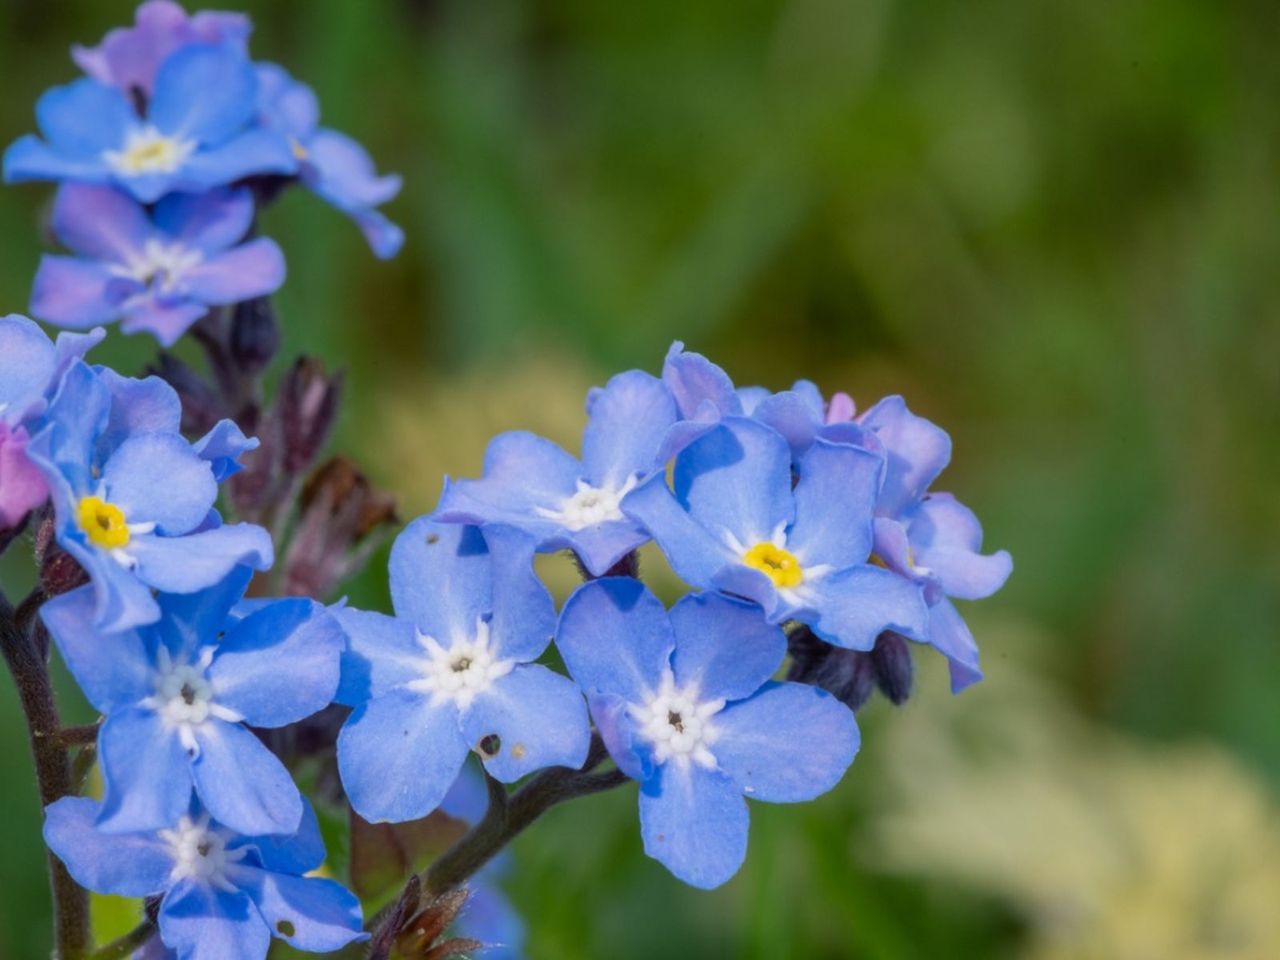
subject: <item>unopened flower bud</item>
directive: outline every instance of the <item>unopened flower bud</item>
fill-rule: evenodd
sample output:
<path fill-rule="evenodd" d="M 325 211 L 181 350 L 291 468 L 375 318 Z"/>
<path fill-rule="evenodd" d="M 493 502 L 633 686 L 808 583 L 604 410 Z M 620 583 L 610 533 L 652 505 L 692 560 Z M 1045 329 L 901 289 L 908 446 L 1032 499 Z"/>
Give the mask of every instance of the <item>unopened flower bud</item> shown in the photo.
<path fill-rule="evenodd" d="M 806 627 L 799 627 L 788 636 L 789 648 L 792 658 L 788 679 L 817 686 L 828 691 L 855 711 L 865 703 L 874 689 L 876 681 L 870 654 L 836 647 L 819 639 Z"/>
<path fill-rule="evenodd" d="M 229 343 L 231 357 L 242 372 L 257 373 L 267 366 L 279 348 L 280 334 L 270 299 L 265 296 L 237 303 L 232 313 Z"/>
<path fill-rule="evenodd" d="M 288 473 L 300 473 L 314 461 L 325 445 L 336 419 L 342 384 L 342 373 L 328 375 L 321 362 L 312 358 L 300 357 L 280 383 L 277 410 L 284 444 L 283 465 Z"/>
<path fill-rule="evenodd" d="M 887 631 L 879 635 L 870 657 L 874 670 L 876 684 L 884 695 L 895 705 L 901 705 L 910 697 L 914 676 L 914 664 L 908 641 L 897 633 Z"/>

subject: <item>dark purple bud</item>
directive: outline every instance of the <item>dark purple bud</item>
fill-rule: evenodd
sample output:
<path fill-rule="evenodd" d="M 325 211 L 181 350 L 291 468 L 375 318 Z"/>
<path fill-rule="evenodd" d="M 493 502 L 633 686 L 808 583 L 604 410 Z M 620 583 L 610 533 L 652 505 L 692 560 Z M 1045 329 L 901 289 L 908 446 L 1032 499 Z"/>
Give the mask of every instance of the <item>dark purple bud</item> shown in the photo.
<path fill-rule="evenodd" d="M 280 342 L 280 334 L 270 299 L 263 297 L 237 303 L 233 309 L 229 340 L 229 354 L 241 373 L 258 373 L 266 367 L 277 352 Z"/>
<path fill-rule="evenodd" d="M 884 695 L 897 706 L 905 703 L 912 691 L 914 675 L 914 665 L 909 643 L 903 636 L 887 630 L 879 636 L 869 658 L 874 668 L 876 684 Z"/>
<path fill-rule="evenodd" d="M 294 474 L 304 471 L 317 457 L 327 441 L 335 422 L 342 388 L 342 373 L 328 375 L 319 360 L 300 357 L 286 375 L 280 385 L 277 406 L 284 446 L 283 464 L 287 472 Z"/>
<path fill-rule="evenodd" d="M 185 363 L 169 353 L 165 352 L 160 354 L 156 362 L 148 366 L 147 373 L 157 375 L 170 384 L 178 394 L 182 403 L 182 430 L 189 435 L 203 435 L 228 414 L 217 392 L 207 380 Z"/>
<path fill-rule="evenodd" d="M 51 511 L 46 509 L 36 525 L 35 548 L 35 557 L 40 570 L 40 584 L 43 594 L 49 598 L 61 595 L 88 582 L 89 578 L 77 561 L 57 544 L 54 534 L 54 518 Z"/>
<path fill-rule="evenodd" d="M 302 491 L 299 519 L 285 558 L 285 594 L 324 598 L 329 596 L 338 583 L 354 572 L 367 557 L 369 544 L 377 542 L 376 534 L 397 524 L 394 498 L 377 490 L 350 460 L 336 456 L 324 464 L 310 479 Z"/>
<path fill-rule="evenodd" d="M 826 690 L 856 711 L 866 702 L 875 687 L 875 674 L 870 654 L 836 647 L 821 640 L 809 628 L 801 626 L 792 631 L 788 638 L 789 651 L 792 658 L 788 679 L 817 686 Z"/>

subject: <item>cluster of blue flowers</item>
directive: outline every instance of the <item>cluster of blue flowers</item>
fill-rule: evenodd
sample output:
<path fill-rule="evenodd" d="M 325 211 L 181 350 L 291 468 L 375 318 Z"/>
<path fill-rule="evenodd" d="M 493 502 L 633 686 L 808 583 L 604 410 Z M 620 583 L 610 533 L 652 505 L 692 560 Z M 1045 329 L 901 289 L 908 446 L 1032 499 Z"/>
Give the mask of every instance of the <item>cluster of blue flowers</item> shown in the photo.
<path fill-rule="evenodd" d="M 953 603 L 998 591 L 1012 568 L 1007 553 L 983 554 L 977 518 L 950 495 L 929 490 L 951 455 L 948 435 L 891 396 L 859 414 L 847 394 L 827 398 L 805 380 L 783 392 L 735 387 L 722 368 L 675 343 L 659 376 L 628 370 L 590 393 L 580 459 L 532 433 L 505 433 L 490 442 L 481 478 L 446 482 L 437 510 L 405 527 L 390 552 L 391 615 L 305 598 L 247 598 L 252 579 L 274 563 L 272 539 L 260 525 L 223 521 L 218 491 L 259 443 L 224 418 L 193 441 L 183 434 L 183 400 L 165 379 L 132 379 L 84 360 L 111 320 L 170 345 L 213 308 L 266 296 L 284 281 L 284 257 L 272 240 L 250 238 L 261 201 L 293 178 L 356 219 L 380 256 L 397 250 L 401 234 L 375 208 L 398 190 L 350 139 L 318 126 L 315 96 L 278 67 L 248 59 L 248 22 L 235 14 L 187 14 L 171 2 L 153 0 L 140 7 L 135 24 L 74 55 L 88 76 L 44 95 L 36 109 L 43 138 L 23 137 L 4 156 L 5 178 L 59 180 L 53 230 L 74 256 L 46 256 L 37 275 L 31 309 L 40 320 L 91 333 L 62 333 L 55 342 L 24 316 L 0 318 L 0 550 L 39 512 L 46 549 L 68 559 L 39 614 L 64 662 L 102 719 L 96 742 L 102 798 L 62 797 L 46 809 L 45 839 L 78 883 L 93 891 L 154 900 L 158 932 L 146 956 L 264 958 L 274 936 L 306 951 L 332 951 L 365 937 L 360 901 L 335 881 L 312 875 L 325 859 L 315 813 L 272 748 L 268 731 L 297 725 L 337 703 L 344 719 L 330 743 L 346 801 L 367 822 L 411 822 L 437 811 L 481 825 L 493 790 L 549 768 L 590 771 L 608 752 L 622 779 L 637 781 L 644 850 L 687 884 L 710 889 L 732 878 L 747 856 L 748 800 L 806 802 L 833 788 L 853 761 L 861 741 L 853 710 L 866 698 L 838 678 L 886 645 L 930 644 L 949 660 L 953 691 L 981 679 L 976 644 Z M 477 939 L 519 944 L 522 926 L 493 885 L 493 864 L 478 878 L 473 909 L 459 925 Z M 637 548 L 654 541 L 691 591 L 668 609 L 638 577 Z M 586 581 L 559 610 L 535 571 L 535 553 L 571 551 Z"/>
<path fill-rule="evenodd" d="M 220 13 L 187 14 L 170 0 L 150 0 L 138 9 L 135 27 L 111 31 L 97 48 L 75 48 L 74 59 L 87 76 L 45 92 L 35 107 L 40 136 L 26 135 L 9 146 L 3 161 L 5 182 L 44 180 L 62 183 L 54 208 L 53 233 L 74 256 L 46 256 L 39 267 L 30 310 L 37 319 L 70 329 L 85 329 L 119 319 L 124 332 L 147 331 L 168 347 L 212 306 L 231 304 L 275 292 L 284 280 L 284 260 L 278 245 L 266 238 L 251 239 L 256 203 L 264 202 L 285 182 L 296 180 L 357 222 L 377 256 L 392 257 L 403 243 L 403 232 L 376 209 L 399 193 L 400 178 L 378 175 L 365 149 L 342 133 L 320 126 L 316 94 L 275 64 L 251 61 L 248 50 L 250 24 L 242 15 Z"/>

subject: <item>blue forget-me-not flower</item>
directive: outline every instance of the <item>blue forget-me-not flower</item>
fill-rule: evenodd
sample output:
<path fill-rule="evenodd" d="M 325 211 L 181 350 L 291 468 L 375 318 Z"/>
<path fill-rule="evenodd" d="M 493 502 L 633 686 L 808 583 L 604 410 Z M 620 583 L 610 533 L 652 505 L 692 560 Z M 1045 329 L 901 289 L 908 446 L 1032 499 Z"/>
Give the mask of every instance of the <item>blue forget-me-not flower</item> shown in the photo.
<path fill-rule="evenodd" d="M 420 517 L 397 538 L 389 562 L 394 617 L 346 608 L 335 613 L 349 637 L 337 701 L 357 708 L 337 738 L 339 770 L 351 804 L 362 817 L 373 822 L 415 820 L 439 806 L 456 779 L 469 751 L 477 751 L 491 776 L 509 783 L 539 768 L 555 765 L 578 767 L 585 761 L 590 741 L 587 711 L 580 692 L 570 680 L 534 662 L 550 643 L 555 623 L 554 604 L 532 569 L 533 541 L 512 527 L 445 525 Z"/>
<path fill-rule="evenodd" d="M 104 638 L 94 627 L 95 601 L 91 587 L 82 587 L 47 602 L 41 613 L 66 664 L 92 705 L 105 716 L 97 744 L 106 789 L 98 820 L 104 831 L 119 832 L 153 829 L 172 824 L 186 811 L 193 787 L 204 807 L 220 822 L 247 834 L 289 834 L 298 829 L 303 802 L 287 770 L 247 727 L 275 728 L 299 721 L 329 705 L 337 688 L 344 634 L 331 614 L 311 599 L 291 598 L 258 605 L 242 617 L 233 609 L 241 600 L 251 572 L 241 567 L 211 589 L 187 596 L 165 595 L 160 598 L 162 616 L 158 623 Z"/>
<path fill-rule="evenodd" d="M 156 915 L 160 943 L 146 950 L 184 960 L 254 960 L 267 956 L 273 936 L 304 952 L 331 952 L 364 937 L 359 901 L 334 880 L 306 875 L 324 862 L 324 848 L 314 813 L 307 804 L 298 826 L 287 835 L 260 836 L 230 829 L 194 802 L 160 828 L 113 833 L 102 830 L 99 803 L 87 798 L 65 797 L 46 808 L 44 839 L 79 884 L 100 893 L 139 898 L 161 897 Z"/>
<path fill-rule="evenodd" d="M 586 692 L 596 724 L 618 768 L 641 783 L 640 814 L 645 850 L 686 883 L 710 889 L 730 879 L 745 859 L 749 814 L 743 797 L 769 802 L 811 801 L 835 785 L 853 760 L 860 742 L 853 713 L 828 693 L 804 684 L 771 682 L 787 651 L 782 629 L 766 621 L 758 606 L 715 594 L 688 595 L 668 612 L 641 582 L 630 578 L 607 578 L 582 585 L 564 606 L 556 643 L 572 676 Z"/>

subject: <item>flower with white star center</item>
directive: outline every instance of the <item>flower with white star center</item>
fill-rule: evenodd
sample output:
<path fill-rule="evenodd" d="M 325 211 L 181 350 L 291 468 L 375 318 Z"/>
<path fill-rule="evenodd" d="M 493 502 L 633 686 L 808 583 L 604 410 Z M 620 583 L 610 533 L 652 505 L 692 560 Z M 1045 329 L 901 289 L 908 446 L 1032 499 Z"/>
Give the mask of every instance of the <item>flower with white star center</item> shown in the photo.
<path fill-rule="evenodd" d="M 450 700 L 461 709 L 468 708 L 478 695 L 488 690 L 495 680 L 508 674 L 516 664 L 514 660 L 497 658 L 490 645 L 490 625 L 483 618 L 476 620 L 475 631 L 471 637 L 457 639 L 447 650 L 431 637 L 416 630 L 416 641 L 429 655 L 423 666 L 423 677 L 408 684 L 409 689 L 429 694 L 433 705 Z"/>
<path fill-rule="evenodd" d="M 345 607 L 335 612 L 349 639 L 336 701 L 354 708 L 337 740 L 338 769 L 353 809 L 370 822 L 402 822 L 422 817 L 440 805 L 470 753 L 477 753 L 491 777 L 507 784 L 548 766 L 580 767 L 590 746 L 589 720 L 582 693 L 572 681 L 534 662 L 548 646 L 555 626 L 555 604 L 533 570 L 534 539 L 510 527 L 439 524 L 425 517 L 410 524 L 395 541 L 390 563 L 393 616 Z"/>
<path fill-rule="evenodd" d="M 778 431 L 753 419 L 727 416 L 677 455 L 671 488 L 659 474 L 647 480 L 625 498 L 622 510 L 651 533 L 678 575 L 693 586 L 749 599 L 760 605 L 770 623 L 802 622 L 829 643 L 855 650 L 871 650 L 879 634 L 889 629 L 915 640 L 923 639 L 930 618 L 919 586 L 871 563 L 873 511 L 885 460 L 873 452 L 817 438 L 794 465 L 789 444 Z"/>
<path fill-rule="evenodd" d="M 181 743 L 190 755 L 196 755 L 200 749 L 195 732 L 212 717 L 230 723 L 240 723 L 245 719 L 240 713 L 215 701 L 215 687 L 207 674 L 216 652 L 212 645 L 202 649 L 194 662 L 175 662 L 166 647 L 161 646 L 157 651 L 156 659 L 155 694 L 141 701 L 141 705 L 155 711 L 162 719 L 167 728 L 176 730 Z"/>
<path fill-rule="evenodd" d="M 244 847 L 228 850 L 226 845 L 231 834 L 211 828 L 209 815 L 203 814 L 196 820 L 184 815 L 174 828 L 160 831 L 159 835 L 168 845 L 174 861 L 171 877 L 172 882 L 190 879 L 229 892 L 235 892 L 237 888 L 231 883 L 226 874 L 228 864 L 240 862 L 249 851 Z"/>
<path fill-rule="evenodd" d="M 188 247 L 180 243 L 167 243 L 157 237 L 149 237 L 140 250 L 129 252 L 127 263 L 110 265 L 109 270 L 113 275 L 133 279 L 162 295 L 170 294 L 181 287 L 186 274 L 204 261 L 204 255 L 200 250 Z"/>
<path fill-rule="evenodd" d="M 109 167 L 118 174 L 129 177 L 151 174 L 171 174 L 179 170 L 197 149 L 198 144 L 192 140 L 165 135 L 149 124 L 133 128 L 127 132 L 123 146 L 119 150 L 111 149 L 103 151 L 102 158 Z"/>
<path fill-rule="evenodd" d="M 781 628 L 768 622 L 757 605 L 711 593 L 686 596 L 669 611 L 640 581 L 625 577 L 606 577 L 584 584 L 566 602 L 557 633 L 557 645 L 572 676 L 585 691 L 601 737 L 620 770 L 640 782 L 640 822 L 646 853 L 662 861 L 677 877 L 699 887 L 714 887 L 731 877 L 745 857 L 748 821 L 746 798 L 770 802 L 795 802 L 812 799 L 834 785 L 852 760 L 859 741 L 853 713 L 831 695 L 806 685 L 771 680 L 786 656 L 787 642 Z"/>
<path fill-rule="evenodd" d="M 588 422 L 583 436 L 581 460 L 542 437 L 521 430 L 496 436 L 487 447 L 482 478 L 447 481 L 435 517 L 438 521 L 479 525 L 501 523 L 520 529 L 536 539 L 540 553 L 571 549 L 591 575 L 600 576 L 649 539 L 647 531 L 626 516 L 621 503 L 650 477 L 663 471 L 673 449 L 702 428 L 680 423 L 674 399 L 663 382 L 639 369 L 614 376 L 604 388 L 593 389 L 587 398 Z"/>
<path fill-rule="evenodd" d="M 344 640 L 340 626 L 326 609 L 309 599 L 294 598 L 264 603 L 239 619 L 229 613 L 241 600 L 253 572 L 242 566 L 217 585 L 190 596 L 162 595 L 158 601 L 162 616 L 156 624 L 104 636 L 94 629 L 95 601 L 92 587 L 82 587 L 50 600 L 40 612 L 64 660 L 92 704 L 105 716 L 98 736 L 98 755 L 104 780 L 103 828 L 118 832 L 172 827 L 188 809 L 194 792 L 202 807 L 229 829 L 251 835 L 287 834 L 296 829 L 303 811 L 302 800 L 286 768 L 250 728 L 276 728 L 298 722 L 330 704 L 337 688 Z"/>
<path fill-rule="evenodd" d="M 358 900 L 335 881 L 308 875 L 323 863 L 325 852 L 314 812 L 307 805 L 298 827 L 292 833 L 271 835 L 245 834 L 228 827 L 196 803 L 161 827 L 146 830 L 110 831 L 100 825 L 101 804 L 88 798 L 65 797 L 46 808 L 44 839 L 80 886 L 99 893 L 150 900 L 150 915 L 160 930 L 153 942 L 163 956 L 207 960 L 262 958 L 269 954 L 272 936 L 287 940 L 294 948 L 327 954 L 364 937 Z"/>
<path fill-rule="evenodd" d="M 632 473 L 620 487 L 605 486 L 596 487 L 581 479 L 577 480 L 575 493 L 561 502 L 559 508 L 536 507 L 538 516 L 554 521 L 575 532 L 610 522 L 626 521 L 620 507 L 622 498 L 636 486 L 638 478 Z"/>
<path fill-rule="evenodd" d="M 725 707 L 725 699 L 700 701 L 696 685 L 691 684 L 681 689 L 676 686 L 674 675 L 669 670 L 664 676 L 658 691 L 646 703 L 629 705 L 628 712 L 638 727 L 640 735 L 653 745 L 653 761 L 660 765 L 672 759 L 679 765 L 686 766 L 691 762 L 709 770 L 716 768 L 716 759 L 710 748 L 720 736 L 711 719 Z"/>

